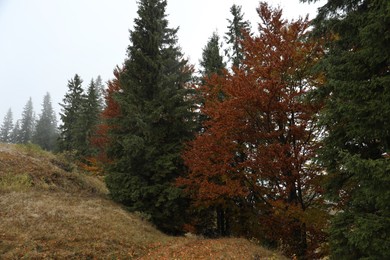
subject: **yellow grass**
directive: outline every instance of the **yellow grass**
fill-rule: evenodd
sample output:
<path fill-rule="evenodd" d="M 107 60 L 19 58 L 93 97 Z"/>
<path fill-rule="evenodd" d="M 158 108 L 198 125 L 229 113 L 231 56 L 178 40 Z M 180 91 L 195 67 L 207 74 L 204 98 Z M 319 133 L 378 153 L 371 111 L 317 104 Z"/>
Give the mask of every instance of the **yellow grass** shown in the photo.
<path fill-rule="evenodd" d="M 0 144 L 0 259 L 286 259 L 276 253 L 262 248 L 244 239 L 233 238 L 212 240 L 195 237 L 170 237 L 160 232 L 147 222 L 141 219 L 139 215 L 130 213 L 117 204 L 107 198 L 107 191 L 102 180 L 97 177 L 71 170 L 75 168 L 66 158 L 45 152 L 33 146 L 17 146 Z"/>

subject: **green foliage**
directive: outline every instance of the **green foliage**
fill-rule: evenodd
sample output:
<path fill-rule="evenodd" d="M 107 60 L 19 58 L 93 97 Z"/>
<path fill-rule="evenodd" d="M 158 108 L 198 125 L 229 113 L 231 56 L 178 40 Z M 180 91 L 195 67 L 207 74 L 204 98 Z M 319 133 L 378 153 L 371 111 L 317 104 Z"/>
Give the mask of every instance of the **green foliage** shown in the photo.
<path fill-rule="evenodd" d="M 10 137 L 11 137 L 11 143 L 21 143 L 20 138 L 20 122 L 18 119 L 15 124 Z"/>
<path fill-rule="evenodd" d="M 205 77 L 210 76 L 215 73 L 221 73 L 224 68 L 225 68 L 225 64 L 223 61 L 223 57 L 220 53 L 220 45 L 218 33 L 214 32 L 213 33 L 205 47 L 203 49 L 202 55 L 202 59 L 200 62 L 202 76 Z"/>
<path fill-rule="evenodd" d="M 31 187 L 33 183 L 30 175 L 26 173 L 22 174 L 9 173 L 5 173 L 5 174 L 0 175 L 0 190 L 1 192 L 5 192 L 14 191 L 12 192 L 24 191 Z"/>
<path fill-rule="evenodd" d="M 82 79 L 76 74 L 73 79 L 68 81 L 68 92 L 66 93 L 62 104 L 60 104 L 62 107 L 62 113 L 60 113 L 62 124 L 59 128 L 60 128 L 60 132 L 59 147 L 61 151 L 66 151 L 77 150 L 80 148 L 84 148 L 85 142 L 84 144 L 83 135 L 84 129 L 81 124 L 80 117 L 82 111 L 82 107 L 84 95 L 82 87 Z"/>
<path fill-rule="evenodd" d="M 101 86 L 99 82 L 102 79 L 95 81 L 92 79 L 89 86 L 85 97 L 83 101 L 81 114 L 80 115 L 79 122 L 82 126 L 82 130 L 84 145 L 85 146 L 79 147 L 80 154 L 87 157 L 95 154 L 94 148 L 90 143 L 91 138 L 95 135 L 96 128 L 100 121 L 100 114 L 102 111 L 102 107 L 99 100 L 101 99 L 100 94 L 101 90 L 99 89 Z"/>
<path fill-rule="evenodd" d="M 111 145 L 108 149 L 110 158 L 113 162 L 108 167 L 107 185 L 113 198 L 122 203 L 134 211 L 140 211 L 151 216 L 153 221 L 160 229 L 170 232 L 177 232 L 180 228 L 183 218 L 184 207 L 187 201 L 182 197 L 181 190 L 173 185 L 172 181 L 185 170 L 180 158 L 183 142 L 191 138 L 192 122 L 191 105 L 188 96 L 187 82 L 191 79 L 191 70 L 184 59 L 177 44 L 176 29 L 169 28 L 165 13 L 166 1 L 162 0 L 143 0 L 139 2 L 138 16 L 135 20 L 134 30 L 130 34 L 131 44 L 128 49 L 128 58 L 125 63 L 125 68 L 119 79 L 122 89 L 113 95 L 120 108 L 120 115 L 109 120 L 109 136 Z"/>
<path fill-rule="evenodd" d="M 96 127 L 100 120 L 100 114 L 102 110 L 101 102 L 102 86 L 100 76 L 96 81 L 92 80 L 85 94 L 82 85 L 83 80 L 76 74 L 68 83 L 68 91 L 63 100 L 63 104 L 60 104 L 63 108 L 60 115 L 63 123 L 60 127 L 60 138 L 59 143 L 61 151 L 77 151 L 78 157 L 86 157 L 91 156 L 94 152 L 90 141 L 96 130 Z"/>
<path fill-rule="evenodd" d="M 19 138 L 18 143 L 23 143 L 25 144 L 31 141 L 34 131 L 35 124 L 34 126 L 35 121 L 33 107 L 33 105 L 31 97 L 30 97 L 25 106 L 22 113 L 22 118 L 20 123 Z"/>
<path fill-rule="evenodd" d="M 16 144 L 16 146 L 15 146 L 17 150 L 30 156 L 48 156 L 49 153 L 41 148 L 39 145 L 32 143 L 28 143 L 26 144 Z"/>
<path fill-rule="evenodd" d="M 237 6 L 236 4 L 233 4 L 230 10 L 231 15 L 233 16 L 232 20 L 228 19 L 228 33 L 227 31 L 224 38 L 229 47 L 225 51 L 225 53 L 232 62 L 232 66 L 238 68 L 242 63 L 244 56 L 242 42 L 244 39 L 244 33 L 250 33 L 250 23 L 244 20 L 244 15 L 241 10 L 241 6 Z"/>
<path fill-rule="evenodd" d="M 10 108 L 4 118 L 3 122 L 0 129 L 0 142 L 8 143 L 12 142 L 12 138 L 13 122 L 13 116 L 12 111 Z"/>
<path fill-rule="evenodd" d="M 328 44 L 327 56 L 322 63 L 321 69 L 325 71 L 326 85 L 318 93 L 325 103 L 325 107 L 321 114 L 322 125 L 326 127 L 327 133 L 321 153 L 320 161 L 327 169 L 329 181 L 326 188 L 330 199 L 338 203 L 342 210 L 333 220 L 330 236 L 332 256 L 336 259 L 386 259 L 390 257 L 389 243 L 390 217 L 389 196 L 390 176 L 388 155 L 390 151 L 390 63 L 390 37 L 389 31 L 390 25 L 389 2 L 384 0 L 372 1 L 365 0 L 343 1 L 329 0 L 321 9 L 315 21 L 317 34 L 323 33 L 332 39 Z"/>
<path fill-rule="evenodd" d="M 42 111 L 36 124 L 35 132 L 33 136 L 32 141 L 44 149 L 50 151 L 54 151 L 56 148 L 58 135 L 57 132 L 57 122 L 56 118 L 55 113 L 52 107 L 50 95 L 48 92 L 44 97 L 42 107 Z"/>

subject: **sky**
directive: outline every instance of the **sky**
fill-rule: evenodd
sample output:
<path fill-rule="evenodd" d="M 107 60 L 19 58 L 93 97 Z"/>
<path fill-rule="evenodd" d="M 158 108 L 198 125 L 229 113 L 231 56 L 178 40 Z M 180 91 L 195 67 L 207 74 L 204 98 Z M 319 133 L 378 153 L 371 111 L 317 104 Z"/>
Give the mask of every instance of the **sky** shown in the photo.
<path fill-rule="evenodd" d="M 113 70 L 117 65 L 121 66 L 126 56 L 126 49 L 130 43 L 129 32 L 133 27 L 133 21 L 137 16 L 137 0 L 0 0 L 0 125 L 9 108 L 12 109 L 14 122 L 19 119 L 27 101 L 31 96 L 36 114 L 40 114 L 44 95 L 49 92 L 51 96 L 53 106 L 57 113 L 61 111 L 59 104 L 67 91 L 67 83 L 76 73 L 84 80 L 83 87 L 87 88 L 90 81 L 100 75 L 105 83 L 113 77 Z M 231 18 L 230 9 L 233 3 L 241 5 L 245 19 L 250 21 L 252 30 L 256 32 L 259 19 L 256 9 L 259 5 L 259 0 L 168 0 L 167 13 L 170 27 L 179 27 L 178 40 L 184 54 L 189 60 L 191 64 L 197 65 L 201 56 L 203 48 L 215 30 L 222 37 L 227 30 L 228 23 L 226 19 Z M 275 7 L 280 6 L 284 11 L 284 17 L 288 19 L 297 19 L 308 14 L 310 18 L 314 18 L 318 7 L 323 4 L 324 0 L 316 4 L 304 4 L 296 0 L 267 0 L 269 4 Z"/>

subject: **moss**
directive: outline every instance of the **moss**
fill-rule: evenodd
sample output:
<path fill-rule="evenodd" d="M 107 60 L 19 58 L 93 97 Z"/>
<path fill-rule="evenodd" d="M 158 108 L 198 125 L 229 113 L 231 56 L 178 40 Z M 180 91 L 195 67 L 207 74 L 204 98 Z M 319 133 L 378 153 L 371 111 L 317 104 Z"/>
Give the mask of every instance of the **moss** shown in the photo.
<path fill-rule="evenodd" d="M 20 174 L 7 173 L 5 174 L 0 176 L 0 191 L 24 191 L 30 188 L 33 184 L 33 182 L 31 177 L 28 173 Z"/>

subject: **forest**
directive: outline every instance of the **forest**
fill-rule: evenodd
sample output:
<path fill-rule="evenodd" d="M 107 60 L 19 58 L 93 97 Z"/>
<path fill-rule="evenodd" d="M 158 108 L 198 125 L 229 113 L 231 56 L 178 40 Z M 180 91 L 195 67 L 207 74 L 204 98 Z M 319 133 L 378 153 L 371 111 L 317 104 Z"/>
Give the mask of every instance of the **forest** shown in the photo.
<path fill-rule="evenodd" d="M 83 78 L 77 74 L 68 81 L 58 120 L 52 106 L 49 92 L 44 96 L 41 113 L 36 117 L 31 99 L 26 102 L 21 119 L 14 122 L 11 108 L 4 118 L 0 130 L 0 143 L 36 144 L 48 151 L 71 155 L 85 171 L 103 176 L 111 198 L 132 212 L 139 212 L 160 230 L 170 235 L 196 234 L 211 238 L 244 237 L 281 252 L 291 259 L 390 259 L 390 2 L 385 0 L 326 0 L 313 20 L 303 17 L 288 21 L 283 16 L 283 11 L 264 2 L 259 2 L 257 25 L 249 24 L 239 5 L 234 4 L 227 15 L 229 24 L 223 34 L 213 33 L 203 48 L 199 71 L 185 59 L 178 42 L 177 29 L 169 27 L 166 10 L 168 0 L 140 0 L 126 56 L 122 65 L 115 67 L 112 79 L 105 84 L 99 76 L 83 88 Z"/>

